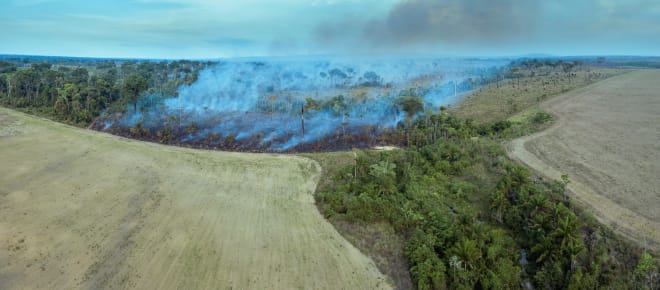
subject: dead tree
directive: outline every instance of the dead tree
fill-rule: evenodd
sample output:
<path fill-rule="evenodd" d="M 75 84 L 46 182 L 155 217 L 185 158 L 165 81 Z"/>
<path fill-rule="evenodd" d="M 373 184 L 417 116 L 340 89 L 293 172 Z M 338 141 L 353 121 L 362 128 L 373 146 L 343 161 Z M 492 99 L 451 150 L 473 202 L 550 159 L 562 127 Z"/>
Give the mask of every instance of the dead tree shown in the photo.
<path fill-rule="evenodd" d="M 9 76 L 7 79 L 8 84 L 7 89 L 8 99 L 9 105 L 12 105 L 11 90 L 11 79 Z"/>
<path fill-rule="evenodd" d="M 305 132 L 304 115 L 304 105 L 305 104 L 301 105 L 301 120 L 302 136 L 302 141 L 304 141 Z"/>

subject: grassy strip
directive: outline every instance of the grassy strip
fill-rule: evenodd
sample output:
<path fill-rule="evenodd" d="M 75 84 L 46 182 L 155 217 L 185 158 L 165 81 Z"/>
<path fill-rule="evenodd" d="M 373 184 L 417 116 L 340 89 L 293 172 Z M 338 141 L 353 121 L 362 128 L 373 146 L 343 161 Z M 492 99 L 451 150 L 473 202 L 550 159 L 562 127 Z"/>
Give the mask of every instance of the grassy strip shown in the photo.
<path fill-rule="evenodd" d="M 542 75 L 536 73 L 518 78 L 513 78 L 491 84 L 462 99 L 460 103 L 450 110 L 455 116 L 465 119 L 472 119 L 478 122 L 494 122 L 507 119 L 536 105 L 553 96 L 597 82 L 625 72 L 627 70 L 603 68 L 594 70 L 588 69 L 576 71 L 570 76 L 556 72 L 546 72 Z"/>

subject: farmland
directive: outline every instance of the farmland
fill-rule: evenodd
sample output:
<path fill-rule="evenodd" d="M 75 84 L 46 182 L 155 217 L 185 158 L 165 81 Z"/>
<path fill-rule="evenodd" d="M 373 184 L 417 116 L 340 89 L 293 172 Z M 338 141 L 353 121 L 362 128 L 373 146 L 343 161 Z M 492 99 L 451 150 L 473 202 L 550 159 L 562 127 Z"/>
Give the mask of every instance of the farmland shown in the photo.
<path fill-rule="evenodd" d="M 563 174 L 568 174 L 570 181 L 568 188 L 577 202 L 590 209 L 599 220 L 635 240 L 641 245 L 656 249 L 660 246 L 660 216 L 657 210 L 660 205 L 660 152 L 658 132 L 660 132 L 660 86 L 657 81 L 660 77 L 660 70 L 640 70 L 612 78 L 581 89 L 562 94 L 543 103 L 541 108 L 557 116 L 557 123 L 547 130 L 515 140 L 509 146 L 510 156 L 521 161 L 547 177 L 558 179 Z"/>
<path fill-rule="evenodd" d="M 298 288 L 355 289 L 388 288 L 388 283 L 371 261 L 338 234 L 316 209 L 312 195 L 319 177 L 320 168 L 316 162 L 300 157 L 200 151 L 141 142 L 71 127 L 0 108 L 0 244 L 0 289 L 215 289 L 220 285 L 227 288 L 282 289 Z"/>

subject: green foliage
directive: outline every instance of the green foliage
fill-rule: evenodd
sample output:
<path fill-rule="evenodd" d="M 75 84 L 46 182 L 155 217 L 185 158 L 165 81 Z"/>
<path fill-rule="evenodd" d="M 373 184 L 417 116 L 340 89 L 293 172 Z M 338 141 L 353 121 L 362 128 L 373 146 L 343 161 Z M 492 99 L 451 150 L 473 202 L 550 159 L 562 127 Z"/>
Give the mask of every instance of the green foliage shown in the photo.
<path fill-rule="evenodd" d="M 387 222 L 406 240 L 406 253 L 414 286 L 420 289 L 512 289 L 531 282 L 536 288 L 559 289 L 591 289 L 606 285 L 618 288 L 631 288 L 625 281 L 632 278 L 636 250 L 596 225 L 594 221 L 586 219 L 562 197 L 568 180 L 566 175 L 561 181 L 539 182 L 526 169 L 507 160 L 499 142 L 512 123 L 506 121 L 480 125 L 442 113 L 431 115 L 422 115 L 410 126 L 401 129 L 410 135 L 409 148 L 383 152 L 359 151 L 355 163 L 338 172 L 332 183 L 317 195 L 317 201 L 324 214 L 359 223 Z M 615 246 L 627 263 L 616 263 L 606 258 Z M 485 168 L 485 176 L 475 175 L 474 168 Z M 639 282 L 647 278 L 647 274 L 637 274 Z M 524 248 L 526 253 L 525 262 L 521 262 L 521 252 Z M 655 268 L 640 265 L 639 269 Z"/>
<path fill-rule="evenodd" d="M 532 119 L 532 122 L 536 124 L 542 124 L 551 121 L 553 117 L 552 116 L 552 115 L 546 112 L 542 111 L 535 113 Z"/>
<path fill-rule="evenodd" d="M 421 97 L 414 95 L 410 96 L 403 96 L 399 98 L 397 102 L 401 107 L 404 112 L 406 112 L 406 117 L 411 118 L 424 109 L 424 105 L 423 100 Z"/>
<path fill-rule="evenodd" d="M 433 249 L 429 245 L 424 243 L 421 241 L 416 241 L 413 243 L 409 243 L 407 256 L 408 255 L 412 261 L 416 261 L 415 265 L 410 270 L 412 278 L 416 281 L 416 285 L 418 289 L 445 289 L 447 284 L 445 272 L 446 271 L 444 263 L 440 260 Z M 422 232 L 418 232 L 419 238 L 423 239 L 424 234 Z"/>
<path fill-rule="evenodd" d="M 339 95 L 328 99 L 321 105 L 321 109 L 327 110 L 331 110 L 334 114 L 338 116 L 341 115 L 346 112 L 349 107 L 349 103 L 348 103 L 346 98 L 342 95 Z"/>
<path fill-rule="evenodd" d="M 122 87 L 121 94 L 123 99 L 128 103 L 132 103 L 134 107 L 134 111 L 137 111 L 137 102 L 138 98 L 143 92 L 147 90 L 148 86 L 147 80 L 143 76 L 135 74 L 131 74 L 126 78 Z"/>
<path fill-rule="evenodd" d="M 307 99 L 306 97 L 306 102 L 304 106 L 305 110 L 319 110 L 321 109 L 321 105 L 319 102 L 312 98 L 308 97 Z"/>
<path fill-rule="evenodd" d="M 198 71 L 210 63 L 183 61 L 163 62 L 135 61 L 122 61 L 119 65 L 113 60 L 79 61 L 66 59 L 56 60 L 51 62 L 35 61 L 31 59 L 8 59 L 8 61 L 0 61 L 0 104 L 17 109 L 39 114 L 75 125 L 87 126 L 105 110 L 118 111 L 124 110 L 125 104 L 130 103 L 137 109 L 138 97 L 145 92 L 160 95 L 175 96 L 178 86 L 191 83 L 196 79 Z"/>
<path fill-rule="evenodd" d="M 660 274 L 658 271 L 658 261 L 649 254 L 645 252 L 642 255 L 637 266 L 634 271 L 640 289 L 656 289 L 656 287 L 660 286 Z"/>
<path fill-rule="evenodd" d="M 521 269 L 517 265 L 519 252 L 514 241 L 501 230 L 482 220 L 476 208 L 467 199 L 480 192 L 480 186 L 460 180 L 462 175 L 471 164 L 493 162 L 489 155 L 481 152 L 491 152 L 490 144 L 447 137 L 432 143 L 419 142 L 420 147 L 383 152 L 358 152 L 356 165 L 339 172 L 335 177 L 334 190 L 320 192 L 317 197 L 325 215 L 342 217 L 357 222 L 388 222 L 401 236 L 408 237 L 405 250 L 414 284 L 420 289 L 473 288 L 479 285 L 491 289 L 498 289 L 502 287 L 517 287 L 521 280 Z M 465 123 L 457 122 L 457 128 Z M 447 123 L 446 129 L 453 128 Z"/>

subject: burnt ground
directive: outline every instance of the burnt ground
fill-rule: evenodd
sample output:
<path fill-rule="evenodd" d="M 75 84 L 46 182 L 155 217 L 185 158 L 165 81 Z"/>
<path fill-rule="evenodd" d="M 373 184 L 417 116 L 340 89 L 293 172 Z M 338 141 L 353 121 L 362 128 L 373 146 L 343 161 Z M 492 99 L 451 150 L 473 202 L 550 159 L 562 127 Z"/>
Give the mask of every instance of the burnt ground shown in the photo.
<path fill-rule="evenodd" d="M 262 132 L 238 139 L 233 134 L 223 135 L 219 133 L 198 133 L 205 127 L 213 127 L 213 124 L 180 126 L 174 125 L 170 126 L 166 124 L 152 127 L 127 127 L 114 125 L 105 129 L 105 125 L 110 117 L 100 117 L 89 127 L 95 130 L 107 132 L 116 135 L 139 140 L 183 147 L 203 149 L 240 152 L 285 153 L 296 153 L 327 152 L 349 150 L 356 148 L 363 149 L 378 146 L 406 146 L 406 134 L 393 128 L 384 128 L 380 126 L 352 126 L 340 127 L 328 134 L 312 141 L 302 142 L 287 148 L 278 148 L 292 139 L 303 134 L 298 130 L 291 130 L 279 136 L 266 141 L 266 136 L 271 132 Z M 312 133 L 313 129 L 308 127 L 308 133 Z"/>

